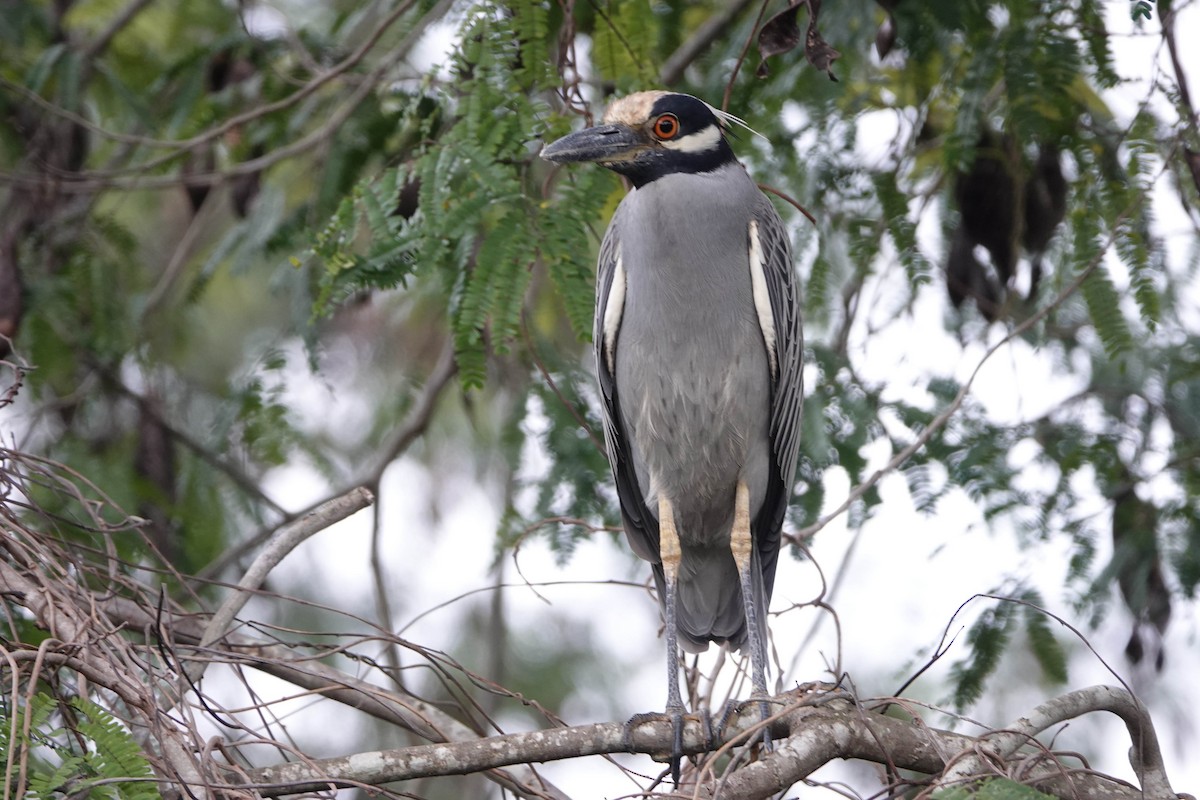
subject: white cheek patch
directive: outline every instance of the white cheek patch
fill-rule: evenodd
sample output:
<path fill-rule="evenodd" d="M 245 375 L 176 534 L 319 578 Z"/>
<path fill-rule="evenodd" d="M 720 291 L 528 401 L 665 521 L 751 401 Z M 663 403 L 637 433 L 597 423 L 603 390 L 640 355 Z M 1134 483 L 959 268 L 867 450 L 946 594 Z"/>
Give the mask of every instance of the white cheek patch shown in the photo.
<path fill-rule="evenodd" d="M 602 330 L 604 358 L 609 372 L 615 375 L 615 348 L 625 300 L 626 286 L 625 276 L 621 257 L 618 256 L 614 269 L 613 276 L 605 308 Z"/>
<path fill-rule="evenodd" d="M 718 126 L 710 125 L 699 131 L 674 140 L 660 142 L 663 147 L 686 153 L 695 153 L 709 151 L 717 148 L 721 140 L 722 134 Z"/>
<path fill-rule="evenodd" d="M 764 271 L 761 243 L 759 237 L 758 224 L 756 220 L 751 220 L 749 224 L 749 263 L 753 300 L 768 356 L 770 374 L 772 381 L 777 379 L 778 370 L 774 319 Z"/>

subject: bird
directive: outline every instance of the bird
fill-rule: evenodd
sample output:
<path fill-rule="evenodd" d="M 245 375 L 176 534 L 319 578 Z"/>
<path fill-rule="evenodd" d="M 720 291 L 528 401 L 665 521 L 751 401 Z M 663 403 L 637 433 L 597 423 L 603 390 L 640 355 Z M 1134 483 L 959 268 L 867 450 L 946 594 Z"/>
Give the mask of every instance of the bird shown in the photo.
<path fill-rule="evenodd" d="M 613 214 L 599 250 L 593 339 L 606 446 L 626 537 L 634 553 L 651 564 L 663 616 L 668 659 L 667 715 L 672 723 L 671 773 L 678 786 L 684 709 L 679 688 L 679 647 L 696 654 L 715 642 L 749 653 L 753 693 L 765 721 L 767 615 L 800 446 L 803 350 L 799 289 L 787 229 L 776 209 L 736 157 L 730 144 L 731 124 L 744 122 L 688 94 L 643 90 L 610 103 L 600 125 L 572 133 L 545 146 L 540 156 L 554 163 L 594 162 L 625 177 L 632 186 Z"/>

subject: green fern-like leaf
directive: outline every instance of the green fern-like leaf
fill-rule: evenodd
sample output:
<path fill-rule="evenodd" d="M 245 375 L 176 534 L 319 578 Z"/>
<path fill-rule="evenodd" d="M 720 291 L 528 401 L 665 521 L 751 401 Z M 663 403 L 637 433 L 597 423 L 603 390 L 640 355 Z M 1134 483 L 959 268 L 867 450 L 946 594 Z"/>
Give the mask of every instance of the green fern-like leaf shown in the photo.
<path fill-rule="evenodd" d="M 79 775 L 87 770 L 83 756 L 59 752 L 60 762 L 49 772 L 43 772 L 35 768 L 28 772 L 27 798 L 39 800 L 60 797 L 68 793 L 73 794 L 79 779 Z"/>
<path fill-rule="evenodd" d="M 825 320 L 828 316 L 828 309 L 832 299 L 833 286 L 832 269 L 832 262 L 821 252 L 814 261 L 804 288 L 804 300 L 806 315 L 806 319 Z"/>
<path fill-rule="evenodd" d="M 654 56 L 653 47 L 658 27 L 651 3 L 627 1 L 597 5 L 596 29 L 593 34 L 592 58 L 599 73 L 607 79 L 615 81 L 634 81 L 634 85 L 651 85 L 655 78 L 653 67 L 657 60 Z"/>
<path fill-rule="evenodd" d="M 400 169 L 388 169 L 377 180 L 367 185 L 360 186 L 357 193 L 365 212 L 365 218 L 372 236 L 377 240 L 385 240 L 395 234 L 395 228 L 388 220 L 395 218 L 393 212 L 398 203 L 400 191 Z"/>
<path fill-rule="evenodd" d="M 1149 240 L 1148 220 L 1142 218 L 1135 223 L 1127 219 L 1119 222 L 1115 234 L 1115 246 L 1118 254 L 1130 273 L 1131 286 L 1143 322 L 1153 331 L 1161 317 L 1161 296 L 1155 277 L 1162 274 L 1161 255 Z"/>
<path fill-rule="evenodd" d="M 908 198 L 897 186 L 895 172 L 882 172 L 875 175 L 875 186 L 878 199 L 883 209 L 885 223 L 898 252 L 900 260 L 906 271 L 910 286 L 914 292 L 922 285 L 930 281 L 931 266 L 917 247 L 916 226 L 909 215 Z"/>
<path fill-rule="evenodd" d="M 1161 317 L 1161 295 L 1155 280 L 1166 272 L 1162 262 L 1161 249 L 1155 245 L 1151 232 L 1153 221 L 1150 198 L 1158 166 L 1155 140 L 1155 121 L 1148 114 L 1140 114 L 1135 119 L 1131 134 L 1124 144 L 1127 156 L 1126 169 L 1128 178 L 1117 182 L 1117 189 L 1113 194 L 1114 203 L 1123 203 L 1124 207 L 1113 207 L 1118 219 L 1114 232 L 1116 251 L 1130 273 L 1131 283 L 1142 320 L 1153 331 Z"/>
<path fill-rule="evenodd" d="M 149 763 L 128 731 L 107 711 L 98 705 L 83 698 L 72 698 L 71 705 L 82 715 L 77 729 L 94 744 L 94 750 L 85 755 L 84 759 L 94 772 L 96 778 L 104 780 L 129 780 L 116 784 L 117 796 L 123 800 L 153 800 L 160 796 L 154 781 L 154 774 Z"/>
<path fill-rule="evenodd" d="M 534 90 L 548 86 L 557 79 L 557 75 L 551 68 L 552 62 L 543 55 L 551 49 L 551 30 L 547 5 L 539 0 L 524 0 L 512 4 L 512 22 L 514 31 L 521 48 L 520 66 L 519 71 L 522 84 L 528 90 Z"/>
<path fill-rule="evenodd" d="M 962 786 L 957 786 L 937 792 L 932 795 L 934 800 L 1050 800 L 1051 796 L 1040 792 L 1031 787 L 1006 778 L 993 778 Z"/>
<path fill-rule="evenodd" d="M 1037 590 L 1027 590 L 1020 598 L 1033 605 L 1021 606 L 1025 630 L 1031 651 L 1038 662 L 1046 679 L 1057 684 L 1067 683 L 1068 678 L 1068 668 L 1066 651 L 1051 630 L 1047 616 L 1033 606 L 1039 606 L 1043 601 Z"/>
<path fill-rule="evenodd" d="M 953 686 L 953 702 L 959 710 L 966 709 L 981 697 L 986 681 L 995 670 L 1011 638 L 1015 614 L 1013 604 L 1003 602 L 986 610 L 969 630 L 966 641 L 969 651 L 967 658 L 956 663 L 951 669 L 951 679 Z"/>
<path fill-rule="evenodd" d="M 1127 321 L 1121 311 L 1119 305 L 1120 297 L 1105 267 L 1101 264 L 1086 277 L 1081 288 L 1093 324 L 1110 359 L 1117 359 L 1133 347 L 1133 337 Z"/>
<path fill-rule="evenodd" d="M 571 170 L 558 185 L 556 202 L 538 215 L 536 236 L 540 243 L 540 255 L 561 298 L 573 331 L 582 339 L 590 339 L 594 306 L 595 239 L 591 228 L 614 193 L 622 191 L 605 171 L 597 169 Z"/>
<path fill-rule="evenodd" d="M 1082 36 L 1091 58 L 1095 79 L 1101 88 L 1110 88 L 1116 85 L 1120 79 L 1115 69 L 1106 26 L 1104 20 L 1102 4 L 1097 0 L 1081 0 L 1078 6 L 1078 16 L 1075 28 Z"/>
<path fill-rule="evenodd" d="M 474 301 L 477 325 L 488 323 L 498 352 L 504 352 L 507 342 L 517 334 L 524 292 L 529 282 L 529 266 L 534 258 L 529 234 L 523 222 L 506 213 L 492 227 L 482 242 L 477 258 L 478 269 L 470 282 Z"/>

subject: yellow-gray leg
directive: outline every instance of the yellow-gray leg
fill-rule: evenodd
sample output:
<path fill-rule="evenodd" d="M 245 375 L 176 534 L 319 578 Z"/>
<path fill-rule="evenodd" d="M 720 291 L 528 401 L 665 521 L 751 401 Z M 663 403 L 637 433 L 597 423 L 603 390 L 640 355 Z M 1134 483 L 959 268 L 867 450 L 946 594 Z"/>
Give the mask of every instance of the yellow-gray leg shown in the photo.
<path fill-rule="evenodd" d="M 764 722 L 769 716 L 769 709 L 765 699 L 768 695 L 765 678 L 766 644 L 760 628 L 759 616 L 767 613 L 767 608 L 758 608 L 758 595 L 754 590 L 754 577 L 751 570 L 753 542 L 751 534 L 748 487 L 740 480 L 736 486 L 734 522 L 731 533 L 731 549 L 739 575 L 750 651 L 753 697 L 759 700 L 761 718 Z M 764 741 L 769 748 L 770 742 L 769 733 L 764 730 Z"/>
<path fill-rule="evenodd" d="M 683 706 L 679 683 L 679 654 L 677 636 L 677 582 L 681 551 L 672 505 L 668 498 L 659 494 L 659 507 L 660 556 L 665 578 L 666 595 L 664 599 L 666 636 L 668 656 L 668 699 L 666 711 L 672 720 L 673 740 L 670 767 L 675 786 L 679 784 L 682 753 Z"/>

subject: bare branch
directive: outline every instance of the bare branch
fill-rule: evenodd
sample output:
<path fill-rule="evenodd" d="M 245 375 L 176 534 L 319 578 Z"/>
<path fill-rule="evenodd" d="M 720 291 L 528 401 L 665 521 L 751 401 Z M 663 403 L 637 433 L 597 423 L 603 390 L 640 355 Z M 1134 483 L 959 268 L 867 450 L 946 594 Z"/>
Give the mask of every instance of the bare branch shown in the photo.
<path fill-rule="evenodd" d="M 152 0 L 132 0 L 93 41 L 86 46 L 81 55 L 89 70 L 94 67 L 93 60 L 105 50 L 118 33 L 126 27 Z"/>
<path fill-rule="evenodd" d="M 1184 122 L 1194 135 L 1200 136 L 1200 120 L 1191 98 L 1188 81 L 1180 60 L 1175 32 L 1175 26 L 1178 8 L 1167 6 L 1162 15 L 1162 35 L 1167 45 L 1179 94 L 1179 101 L 1185 114 Z"/>
<path fill-rule="evenodd" d="M 665 87 L 672 86 L 681 80 L 685 71 L 718 37 L 727 32 L 729 26 L 735 19 L 753 0 L 733 0 L 721 7 L 704 21 L 664 62 L 659 73 L 659 84 Z"/>
<path fill-rule="evenodd" d="M 259 587 L 272 569 L 300 544 L 315 534 L 348 517 L 375 502 L 372 493 L 361 487 L 356 487 L 343 495 L 333 498 L 299 519 L 282 526 L 275 534 L 252 564 L 236 588 L 212 617 L 201 639 L 200 647 L 206 647 L 224 636 L 236 615 Z"/>
<path fill-rule="evenodd" d="M 626 724 L 611 722 L 497 736 L 482 740 L 360 753 L 336 758 L 284 764 L 249 772 L 250 784 L 266 797 L 338 786 L 374 784 L 431 776 L 469 774 L 511 765 L 617 753 L 644 753 L 664 760 L 671 747 L 672 729 L 666 717 Z M 774 724 L 774 733 L 785 738 L 772 753 L 743 768 L 695 788 L 696 797 L 765 798 L 782 791 L 835 759 L 859 759 L 937 775 L 959 754 L 979 747 L 981 738 L 926 727 L 920 720 L 907 721 L 871 712 L 840 697 L 814 705 L 803 689 L 773 699 L 787 707 Z M 1138 790 L 1095 773 L 1066 769 L 1060 764 L 1040 764 L 1027 776 L 1043 790 L 1071 800 L 1133 800 L 1144 796 Z M 692 716 L 684 720 L 683 753 L 693 756 L 739 740 L 757 726 L 752 713 L 734 721 L 717 742 L 710 742 L 700 721 Z M 1080 715 L 1106 704 L 1128 711 L 1128 704 L 1104 691 L 1110 687 L 1096 687 L 1063 697 L 1039 709 L 1045 718 Z M 1174 794 L 1159 794 L 1147 787 L 1144 797 L 1166 800 Z"/>
<path fill-rule="evenodd" d="M 88 121 L 87 127 L 113 139 L 141 145 L 171 148 L 172 152 L 125 169 L 112 171 L 87 171 L 69 174 L 70 180 L 55 184 L 55 189 L 65 193 L 88 193 L 108 188 L 123 189 L 172 189 L 182 185 L 212 185 L 234 176 L 258 173 L 277 163 L 304 152 L 328 140 L 371 92 L 377 89 L 382 78 L 396 63 L 407 55 L 407 49 L 415 42 L 411 39 L 389 52 L 363 79 L 337 110 L 331 112 L 317 129 L 291 143 L 222 171 L 189 175 L 146 175 L 198 146 L 222 137 L 230 131 L 256 119 L 294 106 L 361 62 L 387 30 L 414 5 L 414 0 L 405 0 L 389 13 L 347 58 L 318 75 L 290 95 L 230 117 L 219 124 L 193 137 L 175 141 L 163 141 L 100 130 Z M 46 181 L 45 175 L 0 171 L 0 181 L 22 186 L 38 186 Z M 67 118 L 83 119 L 43 101 L 39 105 Z M 130 7 L 139 6 L 137 0 Z"/>
<path fill-rule="evenodd" d="M 57 644 L 75 653 L 73 667 L 91 682 L 112 692 L 135 716 L 140 727 L 156 732 L 162 754 L 174 775 L 183 783 L 195 788 L 195 796 L 207 798 L 209 794 L 192 753 L 188 749 L 186 735 L 166 715 L 160 714 L 153 694 L 134 672 L 120 670 L 113 649 L 124 646 L 117 638 L 93 629 L 95 620 L 87 616 L 83 608 L 59 600 L 50 587 L 41 585 L 6 560 L 0 560 L 0 594 L 14 599 L 31 613 L 39 626 L 50 632 Z M 5 545 L 17 565 L 26 560 L 10 540 Z M 39 652 L 56 644 L 48 638 L 39 647 Z"/>
<path fill-rule="evenodd" d="M 565 795 L 536 774 L 533 763 L 591 755 L 644 753 L 665 761 L 671 748 L 672 732 L 667 718 L 652 716 L 635 724 L 607 723 L 561 728 L 551 714 L 550 729 L 486 737 L 427 700 L 340 671 L 324 662 L 338 654 L 380 671 L 381 666 L 352 646 L 363 642 L 403 644 L 449 681 L 453 670 L 465 677 L 457 688 L 507 692 L 441 654 L 386 633 L 326 646 L 277 643 L 224 632 L 243 600 L 304 534 L 298 531 L 319 529 L 326 520 L 293 523 L 278 534 L 213 621 L 154 604 L 141 584 L 106 569 L 115 553 L 56 549 L 54 536 L 37 536 L 14 520 L 14 536 L 0 539 L 0 591 L 11 605 L 22 605 L 51 638 L 0 653 L 26 687 L 38 686 L 49 670 L 74 671 L 77 680 L 105 691 L 118 705 L 164 777 L 201 798 L 235 786 L 270 796 L 341 786 L 368 786 L 412 778 L 478 773 L 524 797 L 563 799 Z M 903 703 L 893 698 L 868 708 L 825 685 L 811 685 L 772 699 L 780 711 L 768 721 L 778 748 L 746 766 L 726 766 L 724 775 L 713 772 L 717 764 L 742 764 L 707 755 L 687 776 L 695 797 L 764 798 L 807 777 L 832 759 L 856 759 L 941 777 L 940 786 L 981 772 L 966 769 L 972 760 L 1068 800 L 1134 800 L 1142 791 L 1071 764 L 1072 754 L 1055 754 L 1033 737 L 1061 721 L 1100 709 L 1122 715 L 1135 741 L 1136 768 L 1150 800 L 1172 797 L 1149 718 L 1128 692 L 1108 687 L 1089 688 L 1048 702 L 1006 730 L 974 736 L 932 729 L 923 720 L 888 717 L 883 709 Z M 191 661 L 214 662 L 263 672 L 412 732 L 435 744 L 311 761 L 274 738 L 281 764 L 264 769 L 228 766 L 245 762 L 236 756 L 219 761 L 192 744 L 198 728 L 188 715 L 201 708 L 217 722 L 255 733 L 236 719 L 239 708 L 225 710 L 217 699 L 198 695 L 199 707 L 177 701 L 170 674 Z M 754 704 L 717 735 L 693 716 L 684 727 L 684 751 L 695 756 L 739 747 L 760 725 Z M 116 529 L 68 475 L 44 470 L 33 477 L 75 499 L 101 534 Z M 70 576 L 89 570 L 106 588 L 96 590 Z M 267 716 L 274 701 L 256 702 L 253 708 Z M 20 472 L 0 473 L 13 486 L 19 486 Z M 68 567 L 67 552 L 80 558 Z"/>
<path fill-rule="evenodd" d="M 457 371 L 453 340 L 447 338 L 436 364 L 426 380 L 423 389 L 413 402 L 404 423 L 393 435 L 391 441 L 381 448 L 383 455 L 364 482 L 365 485 L 377 487 L 386 468 L 409 448 L 412 444 L 427 428 L 435 410 L 440 395 Z"/>
<path fill-rule="evenodd" d="M 481 739 L 476 732 L 437 706 L 401 690 L 388 690 L 281 645 L 272 644 L 237 635 L 228 635 L 222 641 L 220 650 L 210 648 L 208 652 L 225 662 L 244 665 L 369 715 L 386 723 L 395 725 L 433 742 L 471 742 Z M 489 779 L 523 797 L 568 800 L 567 796 L 551 784 L 538 776 L 531 766 L 520 764 L 508 770 L 494 770 L 486 775 Z M 136 603 L 122 598 L 96 598 L 96 605 L 112 620 L 136 629 L 155 628 L 155 615 Z M 169 628 L 162 633 L 184 643 L 198 643 L 204 631 L 194 618 L 168 615 L 164 623 Z"/>
<path fill-rule="evenodd" d="M 989 735 L 987 744 L 980 748 L 980 753 L 959 760 L 942 776 L 940 783 L 945 784 L 968 779 L 983 771 L 982 758 L 1006 760 L 1033 737 L 1054 725 L 1097 711 L 1109 711 L 1123 719 L 1132 741 L 1130 762 L 1141 782 L 1146 797 L 1156 800 L 1169 800 L 1175 797 L 1166 774 L 1154 727 L 1148 712 L 1136 697 L 1124 688 L 1100 685 L 1071 692 L 1046 702 L 1002 731 Z"/>

